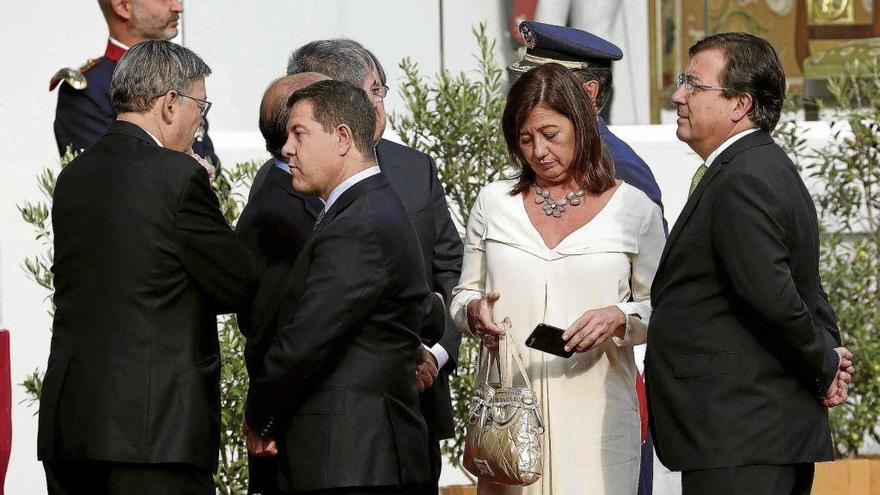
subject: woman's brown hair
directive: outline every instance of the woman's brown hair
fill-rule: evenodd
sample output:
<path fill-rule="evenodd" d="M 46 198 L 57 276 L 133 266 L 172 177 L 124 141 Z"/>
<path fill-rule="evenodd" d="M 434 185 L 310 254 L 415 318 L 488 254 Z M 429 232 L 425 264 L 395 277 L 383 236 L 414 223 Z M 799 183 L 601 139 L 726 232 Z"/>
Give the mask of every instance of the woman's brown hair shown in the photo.
<path fill-rule="evenodd" d="M 525 193 L 535 180 L 535 174 L 521 150 L 519 143 L 519 135 L 521 127 L 535 108 L 543 104 L 562 114 L 572 122 L 575 142 L 575 153 L 569 168 L 569 175 L 578 185 L 592 195 L 601 194 L 615 185 L 613 161 L 605 150 L 598 133 L 597 118 L 587 92 L 571 71 L 559 64 L 549 63 L 529 71 L 519 78 L 509 91 L 502 119 L 502 129 L 509 155 L 521 166 L 518 182 L 510 195 Z"/>

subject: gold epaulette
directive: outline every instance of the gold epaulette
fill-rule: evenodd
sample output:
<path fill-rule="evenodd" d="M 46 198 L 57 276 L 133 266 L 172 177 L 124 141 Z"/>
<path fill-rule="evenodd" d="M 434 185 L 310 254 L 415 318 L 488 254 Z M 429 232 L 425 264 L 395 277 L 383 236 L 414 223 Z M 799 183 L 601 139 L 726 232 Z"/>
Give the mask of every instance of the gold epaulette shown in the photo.
<path fill-rule="evenodd" d="M 57 71 L 50 80 L 49 91 L 54 90 L 62 81 L 66 82 L 73 88 L 77 90 L 82 90 L 86 88 L 88 83 L 83 73 L 95 66 L 100 61 L 100 57 L 94 59 L 90 59 L 82 66 L 77 70 L 67 67 L 63 68 Z"/>

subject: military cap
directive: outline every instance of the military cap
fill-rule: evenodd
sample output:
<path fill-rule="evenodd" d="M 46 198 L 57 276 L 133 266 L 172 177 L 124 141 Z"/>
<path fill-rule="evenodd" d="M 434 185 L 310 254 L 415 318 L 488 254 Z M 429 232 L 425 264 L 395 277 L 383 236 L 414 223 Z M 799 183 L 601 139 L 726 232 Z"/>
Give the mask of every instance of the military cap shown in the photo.
<path fill-rule="evenodd" d="M 557 63 L 574 70 L 599 67 L 610 68 L 612 61 L 620 60 L 624 55 L 619 47 L 610 42 L 590 33 L 578 29 L 553 25 L 532 21 L 523 21 L 519 26 L 520 32 L 527 48 L 525 57 L 509 65 L 506 69 L 515 73 L 524 73 L 533 68 L 548 63 Z"/>

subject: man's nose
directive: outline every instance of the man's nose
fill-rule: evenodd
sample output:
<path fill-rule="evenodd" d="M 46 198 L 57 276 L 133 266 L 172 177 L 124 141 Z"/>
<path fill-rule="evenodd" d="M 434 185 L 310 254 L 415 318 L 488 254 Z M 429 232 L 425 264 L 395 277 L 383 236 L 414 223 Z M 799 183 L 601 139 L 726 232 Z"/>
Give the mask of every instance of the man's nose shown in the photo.
<path fill-rule="evenodd" d="M 685 83 L 676 88 L 672 95 L 671 101 L 677 105 L 683 105 L 687 103 L 687 89 Z"/>

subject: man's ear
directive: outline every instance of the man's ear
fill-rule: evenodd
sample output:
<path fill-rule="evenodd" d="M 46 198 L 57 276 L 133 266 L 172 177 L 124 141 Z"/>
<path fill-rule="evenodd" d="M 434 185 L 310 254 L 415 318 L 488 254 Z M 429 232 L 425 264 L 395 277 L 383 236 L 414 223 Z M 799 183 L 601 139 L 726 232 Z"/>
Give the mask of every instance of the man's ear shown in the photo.
<path fill-rule="evenodd" d="M 335 132 L 338 138 L 337 147 L 337 156 L 346 156 L 354 146 L 354 144 L 352 132 L 349 126 L 345 124 L 341 124 L 336 127 Z"/>
<path fill-rule="evenodd" d="M 734 122 L 738 122 L 744 118 L 747 118 L 753 107 L 754 102 L 753 97 L 750 93 L 745 92 L 736 96 L 735 99 L 736 104 L 733 110 L 731 117 Z"/>
<path fill-rule="evenodd" d="M 127 21 L 131 19 L 132 15 L 133 7 L 134 9 L 132 0 L 110 0 L 111 9 L 116 16 L 122 19 Z"/>
<path fill-rule="evenodd" d="M 180 97 L 176 90 L 172 90 L 157 99 L 157 104 L 161 105 L 160 112 L 164 123 L 169 124 L 173 122 L 177 115 L 180 109 L 177 103 L 180 101 Z"/>
<path fill-rule="evenodd" d="M 597 96 L 599 91 L 599 82 L 595 80 L 591 80 L 583 83 L 583 87 L 588 94 L 591 102 L 595 108 Z"/>

